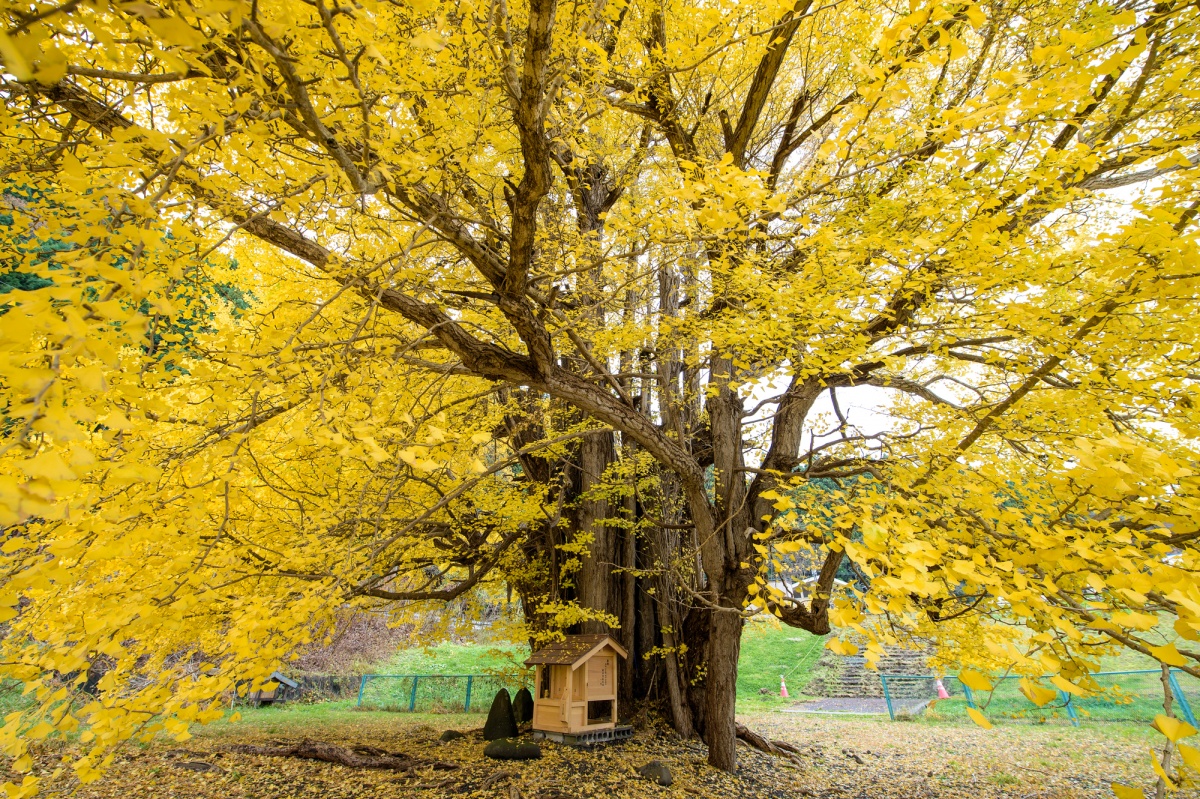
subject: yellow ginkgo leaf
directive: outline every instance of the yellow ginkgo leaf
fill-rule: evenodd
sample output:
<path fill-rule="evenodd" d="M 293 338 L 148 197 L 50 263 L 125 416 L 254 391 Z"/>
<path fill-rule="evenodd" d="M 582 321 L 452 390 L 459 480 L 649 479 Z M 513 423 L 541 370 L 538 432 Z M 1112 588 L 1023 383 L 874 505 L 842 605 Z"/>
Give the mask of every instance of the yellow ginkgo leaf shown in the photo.
<path fill-rule="evenodd" d="M 20 80 L 29 80 L 32 76 L 32 70 L 27 60 L 6 33 L 0 31 L 0 57 L 3 61 L 6 70 Z"/>
<path fill-rule="evenodd" d="M 1165 784 L 1169 790 L 1174 790 L 1176 785 L 1164 769 L 1153 749 L 1150 750 L 1152 766 L 1156 774 Z"/>
<path fill-rule="evenodd" d="M 854 644 L 837 638 L 833 638 L 828 641 L 826 645 L 829 649 L 837 654 L 845 656 L 851 656 L 855 655 L 859 652 L 859 648 Z"/>
<path fill-rule="evenodd" d="M 1197 729 L 1186 722 L 1159 713 L 1155 718 L 1152 726 L 1171 741 L 1176 742 L 1182 739 L 1197 734 Z"/>
<path fill-rule="evenodd" d="M 1112 617 L 1112 622 L 1122 627 L 1139 630 L 1149 630 L 1156 626 L 1158 622 L 1158 617 L 1151 614 L 1133 611 L 1114 613 Z"/>
<path fill-rule="evenodd" d="M 1192 641 L 1200 641 L 1200 621 L 1179 618 L 1174 623 L 1173 628 L 1182 637 Z"/>
<path fill-rule="evenodd" d="M 1189 768 L 1200 773 L 1200 750 L 1185 744 L 1178 744 L 1178 751 L 1185 765 Z"/>
<path fill-rule="evenodd" d="M 993 725 L 984 715 L 982 712 L 975 708 L 968 708 L 967 713 L 974 723 L 985 729 L 992 729 Z"/>
<path fill-rule="evenodd" d="M 1087 693 L 1084 689 L 1067 680 L 1060 675 L 1056 675 L 1050 678 L 1050 682 L 1059 689 L 1067 693 L 1082 696 Z"/>
<path fill-rule="evenodd" d="M 1022 678 L 1019 685 L 1021 692 L 1032 702 L 1039 707 L 1044 706 L 1058 697 L 1057 692 L 1053 690 L 1040 685 L 1034 681 L 1028 678 Z"/>
<path fill-rule="evenodd" d="M 972 690 L 984 691 L 988 691 L 992 690 L 993 686 L 990 680 L 981 673 L 971 669 L 965 669 L 957 676 L 960 682 Z"/>
<path fill-rule="evenodd" d="M 1173 643 L 1169 643 L 1163 646 L 1151 646 L 1147 647 L 1150 652 L 1157 660 L 1168 665 L 1179 667 L 1187 665 L 1187 661 L 1179 652 Z"/>
<path fill-rule="evenodd" d="M 1145 799 L 1145 794 L 1141 789 L 1114 782 L 1110 786 L 1115 796 L 1119 799 Z"/>

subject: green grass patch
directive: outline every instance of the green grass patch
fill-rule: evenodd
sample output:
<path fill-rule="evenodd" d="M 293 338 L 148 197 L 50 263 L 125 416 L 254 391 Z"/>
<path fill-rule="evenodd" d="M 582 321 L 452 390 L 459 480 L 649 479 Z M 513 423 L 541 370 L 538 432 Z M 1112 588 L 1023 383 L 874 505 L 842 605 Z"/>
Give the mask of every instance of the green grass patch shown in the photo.
<path fill-rule="evenodd" d="M 436 645 L 397 651 L 387 662 L 373 666 L 372 673 L 379 676 L 368 679 L 362 690 L 362 705 L 369 708 L 401 712 L 417 711 L 438 714 L 464 712 L 485 713 L 493 696 L 503 687 L 513 694 L 522 687 L 531 687 L 533 670 L 524 668 L 523 662 L 529 655 L 529 647 L 516 644 L 458 644 L 445 642 Z"/>
<path fill-rule="evenodd" d="M 193 732 L 209 737 L 232 735 L 243 736 L 248 734 L 321 737 L 329 734 L 330 730 L 352 730 L 367 736 L 377 729 L 424 724 L 437 729 L 478 727 L 481 719 L 475 714 L 422 712 L 398 714 L 356 708 L 354 700 L 340 700 L 312 704 L 288 703 L 272 706 L 237 708 L 238 721 L 231 721 L 232 713 L 227 713 L 225 718 L 202 727 L 193 727 Z"/>
<path fill-rule="evenodd" d="M 402 677 L 381 676 L 366 679 L 361 691 L 361 706 L 370 708 L 399 712 L 455 713 L 459 712 L 486 713 L 494 696 L 503 688 L 513 697 L 522 687 L 532 689 L 532 679 L 522 675 L 480 675 L 476 676 L 414 675 Z"/>
<path fill-rule="evenodd" d="M 1076 734 L 1117 742 L 1132 742 L 1142 745 L 1161 740 L 1161 736 L 1145 721 L 1116 718 L 1081 718 L 1079 727 L 1072 726 L 1064 709 L 1047 710 L 1021 715 L 1019 711 L 1010 716 L 997 714 L 998 708 L 990 707 L 984 712 L 998 730 L 1017 731 L 1046 728 L 1061 730 L 1067 741 Z M 956 697 L 948 700 L 941 700 L 921 714 L 914 716 L 898 716 L 896 722 L 890 722 L 886 715 L 878 718 L 880 724 L 913 724 L 925 726 L 965 729 L 979 729 L 966 714 L 966 704 L 963 699 Z M 1026 701 L 1026 709 L 1033 706 Z"/>
<path fill-rule="evenodd" d="M 1018 679 L 996 680 L 992 692 L 974 692 L 975 703 L 993 723 L 1020 722 L 1040 724 L 1071 722 L 1068 707 L 1073 707 L 1080 725 L 1085 726 L 1105 722 L 1148 724 L 1163 711 L 1163 691 L 1159 672 L 1130 674 L 1096 675 L 1100 690 L 1089 695 L 1054 699 L 1039 709 L 1020 692 Z M 932 703 L 921 715 L 922 720 L 933 722 L 948 721 L 969 723 L 966 701 L 958 685 L 948 680 L 952 698 Z M 1197 702 L 1200 698 L 1200 682 L 1186 674 L 1177 673 L 1176 677 L 1192 712 L 1197 710 Z M 1183 716 L 1181 705 L 1176 702 L 1174 706 L 1176 713 Z"/>
<path fill-rule="evenodd" d="M 779 696 L 780 676 L 784 674 L 791 697 L 801 695 L 811 676 L 812 669 L 823 650 L 825 638 L 781 625 L 772 619 L 759 617 L 747 624 L 743 633 L 737 683 L 738 712 L 747 713 L 771 709 L 789 703 Z M 761 693 L 762 689 L 768 689 L 766 694 Z"/>
<path fill-rule="evenodd" d="M 528 646 L 516 644 L 467 644 L 442 643 L 429 647 L 416 647 L 398 651 L 386 661 L 373 667 L 373 672 L 379 674 L 408 675 L 478 675 L 517 674 L 524 670 L 523 661 L 531 655 Z"/>
<path fill-rule="evenodd" d="M 12 712 L 21 711 L 33 706 L 35 702 L 32 694 L 27 695 L 23 694 L 24 685 L 21 681 L 7 678 L 0 680 L 0 717 L 7 715 Z"/>
<path fill-rule="evenodd" d="M 1102 722 L 1123 723 L 1135 726 L 1150 723 L 1163 709 L 1164 696 L 1159 662 L 1144 654 L 1128 649 L 1121 649 L 1112 654 L 1099 657 L 1099 673 L 1094 676 L 1101 690 L 1085 697 L 1076 696 L 1068 699 L 1082 726 Z M 1069 723 L 1070 717 L 1066 702 L 1056 698 L 1040 709 L 1020 693 L 1018 679 L 995 680 L 995 689 L 989 693 L 975 692 L 975 702 L 989 719 L 996 723 L 1014 721 L 1030 723 Z M 952 677 L 945 681 L 952 695 L 951 699 L 934 703 L 918 717 L 929 723 L 970 723 L 961 688 Z M 1192 713 L 1200 713 L 1200 680 L 1181 672 L 1175 672 L 1176 680 Z M 1154 644 L 1176 642 L 1180 638 L 1173 628 L 1171 619 L 1164 615 L 1157 627 L 1143 635 Z M 1176 702 L 1174 708 L 1178 715 L 1183 716 L 1183 708 Z M 1111 672 L 1146 672 L 1132 674 Z"/>

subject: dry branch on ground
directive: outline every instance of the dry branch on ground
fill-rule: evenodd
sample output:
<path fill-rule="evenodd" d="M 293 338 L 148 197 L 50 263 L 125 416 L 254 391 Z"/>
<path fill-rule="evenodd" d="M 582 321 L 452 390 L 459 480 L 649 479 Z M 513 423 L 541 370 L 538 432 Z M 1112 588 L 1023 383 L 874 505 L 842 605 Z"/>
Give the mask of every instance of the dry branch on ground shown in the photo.
<path fill-rule="evenodd" d="M 436 771 L 446 771 L 458 769 L 457 764 L 440 761 L 427 761 L 413 758 L 401 753 L 392 753 L 372 746 L 359 744 L 352 747 L 346 747 L 322 741 L 305 739 L 293 744 L 268 746 L 245 744 L 231 745 L 228 751 L 241 753 L 277 757 L 290 757 L 335 763 L 351 768 L 382 769 L 411 772 L 423 767 L 429 767 Z"/>

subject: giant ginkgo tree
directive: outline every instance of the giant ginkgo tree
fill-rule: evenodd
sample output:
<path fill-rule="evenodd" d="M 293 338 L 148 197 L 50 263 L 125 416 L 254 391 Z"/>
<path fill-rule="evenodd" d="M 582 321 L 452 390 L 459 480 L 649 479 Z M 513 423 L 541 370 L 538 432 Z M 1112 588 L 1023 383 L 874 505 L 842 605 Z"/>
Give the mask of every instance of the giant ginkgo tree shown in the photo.
<path fill-rule="evenodd" d="M 54 283 L 24 295 L 4 319 L 4 383 L 18 420 L 3 449 L 9 630 L 4 669 L 40 687 L 41 707 L 5 726 L 9 746 L 85 721 L 101 732 L 79 772 L 87 777 L 116 742 L 165 720 L 170 728 L 218 712 L 202 702 L 313 635 L 341 601 L 456 601 L 501 581 L 520 592 L 531 630 L 612 628 L 638 655 L 627 668 L 630 701 L 661 685 L 676 729 L 703 734 L 714 766 L 735 767 L 734 690 L 743 618 L 758 609 L 816 634 L 847 626 L 873 656 L 909 634 L 939 640 L 946 661 L 1011 668 L 1087 691 L 1096 651 L 1124 645 L 1200 677 L 1200 651 L 1154 637 L 1164 613 L 1183 642 L 1200 638 L 1197 537 L 1195 260 L 1200 106 L 1195 3 L 878 2 L 371 2 L 5 3 L 5 180 L 71 196 L 71 217 L 17 213 L 20 235 L 71 240 L 75 249 L 22 265 Z M 154 368 L 138 343 L 148 319 L 171 316 L 170 288 L 182 269 L 222 249 L 233 253 L 255 309 L 212 334 L 183 375 Z M 96 702 L 82 704 L 43 675 L 83 669 L 97 651 L 117 660 Z M 864 386 L 891 397 L 889 428 L 862 431 L 841 410 Z M 767 582 L 769 569 L 798 559 L 816 574 L 802 595 Z M 848 557 L 863 578 L 835 597 L 835 576 Z M 145 687 L 147 651 L 165 676 Z"/>

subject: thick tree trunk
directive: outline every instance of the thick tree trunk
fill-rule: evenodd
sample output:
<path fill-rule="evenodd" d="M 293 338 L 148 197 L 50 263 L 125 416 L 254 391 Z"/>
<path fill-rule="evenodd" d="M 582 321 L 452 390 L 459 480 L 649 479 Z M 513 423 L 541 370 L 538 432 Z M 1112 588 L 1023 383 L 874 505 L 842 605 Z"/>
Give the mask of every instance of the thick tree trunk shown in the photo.
<path fill-rule="evenodd" d="M 667 652 L 665 656 L 665 665 L 668 707 L 674 729 L 684 738 L 690 738 L 694 731 L 692 716 L 683 687 L 686 683 L 681 671 L 682 661 L 677 650 L 678 642 L 676 636 L 670 632 L 663 632 L 663 644 Z"/>
<path fill-rule="evenodd" d="M 634 673 L 637 662 L 632 658 L 635 651 L 636 603 L 636 578 L 634 572 L 636 565 L 636 534 L 630 526 L 623 530 L 620 538 L 621 564 L 624 569 L 620 576 L 621 599 L 619 616 L 621 642 L 630 656 L 621 662 L 619 672 L 619 708 L 627 719 L 631 714 L 634 695 Z M 624 517 L 627 523 L 632 523 L 636 516 L 636 503 L 631 493 L 624 503 Z"/>
<path fill-rule="evenodd" d="M 717 611 L 713 615 L 707 654 L 705 695 L 706 713 L 704 737 L 709 749 L 708 762 L 716 768 L 730 771 L 736 769 L 736 682 L 743 620 L 737 613 Z"/>
<path fill-rule="evenodd" d="M 561 598 L 578 600 L 583 606 L 612 612 L 621 623 L 617 631 L 595 623 L 580 624 L 579 632 L 610 632 L 626 644 L 631 657 L 620 667 L 623 676 L 619 699 L 621 718 L 632 718 L 640 702 L 660 703 L 675 730 L 684 738 L 699 733 L 709 746 L 709 763 L 726 771 L 736 768 L 736 682 L 742 620 L 730 598 L 721 598 L 726 611 L 700 605 L 679 588 L 679 580 L 696 580 L 695 589 L 720 597 L 704 573 L 692 574 L 692 559 L 697 537 L 682 527 L 682 518 L 637 536 L 623 526 L 602 524 L 611 513 L 632 522 L 645 510 L 632 501 L 618 508 L 585 495 L 595 485 L 613 451 L 602 446 L 582 446 L 576 451 L 577 465 L 567 467 L 585 476 L 569 487 L 570 525 L 577 533 L 589 529 L 594 537 L 580 572 L 574 575 L 576 588 L 562 590 Z M 662 475 L 668 498 L 678 499 L 678 483 L 673 474 Z M 553 586 L 562 585 L 561 561 L 551 559 Z M 636 577 L 637 568 L 654 572 L 653 576 Z"/>
<path fill-rule="evenodd" d="M 610 504 L 604 499 L 589 496 L 614 458 L 612 434 L 606 432 L 585 436 L 580 449 L 580 494 L 578 516 L 578 533 L 592 537 L 577 578 L 579 602 L 582 606 L 600 611 L 611 611 L 610 597 L 624 597 L 620 585 L 613 585 L 614 544 L 612 533 L 605 521 L 610 515 Z M 584 633 L 610 633 L 609 625 L 601 621 L 587 621 L 582 624 Z"/>
<path fill-rule="evenodd" d="M 658 682 L 656 678 L 659 662 L 651 653 L 658 644 L 656 606 L 654 598 L 648 591 L 648 578 L 639 578 L 636 594 L 636 627 L 634 631 L 635 647 L 630 652 L 630 659 L 633 660 L 634 678 L 633 692 L 636 699 L 641 700 L 654 697 Z"/>
<path fill-rule="evenodd" d="M 580 604 L 587 608 L 612 613 L 620 619 L 625 591 L 611 579 L 616 554 L 612 532 L 603 521 L 618 512 L 605 499 L 589 495 L 615 458 L 615 441 L 611 431 L 585 436 L 580 449 L 580 468 L 579 533 L 593 537 L 578 576 L 578 593 Z M 599 262 L 599 245 L 603 227 L 603 214 L 616 199 L 606 167 L 600 163 L 588 162 L 562 167 L 575 200 L 577 227 L 589 256 Z M 580 302 L 590 309 L 589 314 L 598 326 L 603 327 L 605 311 L 600 300 L 604 287 L 604 273 L 598 266 L 587 275 L 592 285 L 584 287 L 580 294 Z M 582 626 L 585 633 L 610 633 L 609 624 L 600 621 L 585 621 Z"/>

